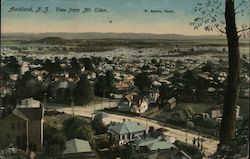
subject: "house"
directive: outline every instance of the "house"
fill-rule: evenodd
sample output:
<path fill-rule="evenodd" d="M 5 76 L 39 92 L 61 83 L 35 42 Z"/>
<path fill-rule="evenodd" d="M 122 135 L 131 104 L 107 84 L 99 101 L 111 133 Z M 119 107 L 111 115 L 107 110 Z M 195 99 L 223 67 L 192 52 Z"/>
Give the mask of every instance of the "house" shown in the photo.
<path fill-rule="evenodd" d="M 154 90 L 149 90 L 146 94 L 146 96 L 151 107 L 152 106 L 156 106 L 156 105 L 158 101 L 160 96 L 159 91 L 158 89 Z"/>
<path fill-rule="evenodd" d="M 144 139 L 135 141 L 134 144 L 135 149 L 135 153 L 134 157 L 136 158 L 155 159 L 192 159 L 186 153 L 180 150 L 173 144 L 166 139 L 165 139 L 161 136 L 157 136 L 159 137 L 147 137 Z"/>
<path fill-rule="evenodd" d="M 120 145 L 123 145 L 129 142 L 139 138 L 139 139 L 144 138 L 145 138 L 146 132 L 146 127 L 136 122 L 127 120 L 125 120 L 121 123 L 117 123 L 113 125 L 108 128 L 108 137 L 110 141 L 114 141 Z"/>
<path fill-rule="evenodd" d="M 43 107 L 38 107 L 40 108 L 15 108 L 13 112 L 11 114 L 0 120 L 0 145 L 7 147 L 12 144 L 15 147 L 25 150 L 29 150 L 38 151 L 42 149 L 43 145 L 43 129 L 44 115 L 44 111 Z"/>
<path fill-rule="evenodd" d="M 220 118 L 222 118 L 223 112 L 223 104 L 221 104 L 219 105 L 213 106 L 210 111 L 209 113 L 211 118 L 213 119 L 217 119 L 215 120 L 220 121 Z M 241 106 L 237 105 L 236 110 L 236 118 L 239 119 L 240 117 L 239 113 L 240 111 L 240 107 Z"/>
<path fill-rule="evenodd" d="M 32 98 L 28 98 L 21 100 L 21 104 L 16 106 L 18 107 L 16 108 L 39 108 L 40 106 L 40 104 L 41 102 L 37 100 L 35 100 L 31 97 Z"/>
<path fill-rule="evenodd" d="M 161 136 L 159 136 L 156 138 L 148 137 L 148 138 L 141 140 L 137 143 L 137 148 L 140 152 L 147 153 L 152 153 L 156 152 L 160 150 L 166 150 L 175 149 L 176 147 L 175 145 L 166 140 Z"/>
<path fill-rule="evenodd" d="M 118 93 L 126 93 L 129 89 L 130 88 L 129 84 L 128 84 L 124 82 L 120 82 L 122 81 L 119 82 L 114 84 L 114 91 Z"/>
<path fill-rule="evenodd" d="M 173 97 L 171 98 L 167 101 L 166 108 L 168 110 L 172 110 L 176 105 L 176 99 Z"/>
<path fill-rule="evenodd" d="M 90 146 L 89 142 L 84 140 L 74 138 L 66 142 L 66 148 L 63 152 L 62 157 L 62 159 L 94 159 L 95 157 L 95 155 Z"/>
<path fill-rule="evenodd" d="M 135 92 L 128 94 L 124 96 L 118 104 L 118 108 L 119 110 L 132 112 L 140 114 L 144 113 L 148 108 L 148 102 L 147 98 L 143 95 L 140 95 Z"/>

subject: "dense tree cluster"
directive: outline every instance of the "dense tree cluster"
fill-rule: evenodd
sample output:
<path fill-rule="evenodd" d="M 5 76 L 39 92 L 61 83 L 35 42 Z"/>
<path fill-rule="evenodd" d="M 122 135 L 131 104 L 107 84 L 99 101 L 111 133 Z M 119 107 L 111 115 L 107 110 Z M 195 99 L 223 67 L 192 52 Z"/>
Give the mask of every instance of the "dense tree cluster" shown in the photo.
<path fill-rule="evenodd" d="M 107 71 L 105 75 L 102 75 L 98 76 L 94 87 L 94 91 L 96 96 L 103 97 L 110 97 L 110 94 L 112 90 L 114 81 L 114 77 L 111 71 Z"/>

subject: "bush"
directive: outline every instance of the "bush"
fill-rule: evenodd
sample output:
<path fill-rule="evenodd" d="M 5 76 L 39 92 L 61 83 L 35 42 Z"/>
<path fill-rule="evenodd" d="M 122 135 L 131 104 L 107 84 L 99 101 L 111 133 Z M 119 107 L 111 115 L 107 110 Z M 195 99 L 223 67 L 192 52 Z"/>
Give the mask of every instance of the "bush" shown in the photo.
<path fill-rule="evenodd" d="M 195 126 L 193 122 L 191 121 L 189 121 L 186 123 L 187 127 L 194 128 Z"/>
<path fill-rule="evenodd" d="M 97 113 L 91 123 L 94 130 L 96 134 L 101 134 L 106 133 L 108 128 L 107 127 L 103 122 L 102 117 L 102 113 Z"/>

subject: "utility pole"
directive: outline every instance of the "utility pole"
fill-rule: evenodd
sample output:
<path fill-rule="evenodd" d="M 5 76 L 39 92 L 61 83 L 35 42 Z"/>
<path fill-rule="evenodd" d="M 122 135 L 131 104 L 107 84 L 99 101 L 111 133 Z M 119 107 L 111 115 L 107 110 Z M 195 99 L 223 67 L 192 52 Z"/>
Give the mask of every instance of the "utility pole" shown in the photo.
<path fill-rule="evenodd" d="M 103 93 L 102 104 L 102 109 L 104 109 L 104 101 L 105 91 L 103 89 Z"/>
<path fill-rule="evenodd" d="M 73 97 L 71 95 L 71 102 L 72 114 L 74 117 L 74 108 Z"/>
<path fill-rule="evenodd" d="M 26 124 L 26 154 L 28 157 L 29 149 L 29 122 L 27 119 Z"/>
<path fill-rule="evenodd" d="M 47 93 L 44 93 L 43 100 L 43 108 L 46 108 L 46 97 Z"/>

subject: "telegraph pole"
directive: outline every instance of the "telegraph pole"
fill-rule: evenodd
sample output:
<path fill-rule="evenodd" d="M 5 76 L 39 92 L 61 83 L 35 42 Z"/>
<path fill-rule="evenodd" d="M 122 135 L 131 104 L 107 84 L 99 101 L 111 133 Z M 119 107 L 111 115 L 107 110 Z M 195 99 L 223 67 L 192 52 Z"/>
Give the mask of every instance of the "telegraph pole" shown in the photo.
<path fill-rule="evenodd" d="M 71 94 L 71 102 L 72 114 L 74 117 L 74 107 L 73 98 Z"/>

